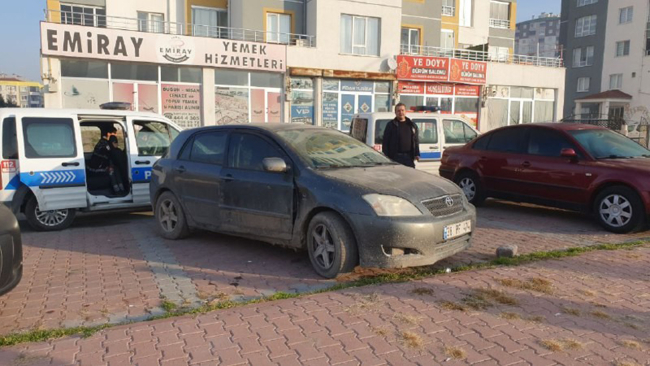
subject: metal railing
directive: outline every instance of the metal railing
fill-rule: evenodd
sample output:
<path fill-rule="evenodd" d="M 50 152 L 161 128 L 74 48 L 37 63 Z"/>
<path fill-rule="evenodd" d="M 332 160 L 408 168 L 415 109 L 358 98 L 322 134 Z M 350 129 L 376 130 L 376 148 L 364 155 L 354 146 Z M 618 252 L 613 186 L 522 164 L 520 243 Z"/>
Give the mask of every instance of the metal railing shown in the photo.
<path fill-rule="evenodd" d="M 453 6 L 444 6 L 443 4 L 442 9 L 442 15 L 445 16 L 455 16 L 455 9 L 457 9 Z"/>
<path fill-rule="evenodd" d="M 509 29 L 510 27 L 510 20 L 495 19 L 491 18 L 489 20 L 489 26 L 492 28 Z"/>
<path fill-rule="evenodd" d="M 310 35 L 276 32 L 270 32 L 250 29 L 214 26 L 163 21 L 145 21 L 141 19 L 111 16 L 96 15 L 93 22 L 83 22 L 84 16 L 78 13 L 48 9 L 45 14 L 47 22 L 91 26 L 104 28 L 176 35 L 204 37 L 219 38 L 243 41 L 282 44 L 293 46 L 315 47 L 315 37 Z"/>
<path fill-rule="evenodd" d="M 408 55 L 414 55 L 438 57 L 448 57 L 475 61 L 494 62 L 498 63 L 515 64 L 558 68 L 563 66 L 563 58 L 554 58 L 509 54 L 496 54 L 484 51 L 480 51 L 464 49 L 457 49 L 426 46 L 407 45 L 403 44 L 401 47 L 401 54 Z"/>

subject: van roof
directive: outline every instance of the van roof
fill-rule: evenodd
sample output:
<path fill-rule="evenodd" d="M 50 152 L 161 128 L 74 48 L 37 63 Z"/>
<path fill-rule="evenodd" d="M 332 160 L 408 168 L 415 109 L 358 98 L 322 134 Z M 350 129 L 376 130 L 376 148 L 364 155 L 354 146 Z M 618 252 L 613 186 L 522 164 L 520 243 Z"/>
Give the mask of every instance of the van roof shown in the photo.
<path fill-rule="evenodd" d="M 444 118 L 455 118 L 467 121 L 466 117 L 456 114 L 442 114 L 437 112 L 433 113 L 428 113 L 408 112 L 407 110 L 406 116 L 411 119 L 416 118 L 421 119 L 434 118 L 438 118 L 442 116 Z M 394 119 L 396 115 L 392 112 L 375 112 L 373 113 L 359 113 L 354 115 L 354 118 L 363 118 L 388 119 Z"/>
<path fill-rule="evenodd" d="M 158 118 L 165 118 L 162 115 L 150 112 L 129 111 L 119 110 L 89 109 L 68 109 L 46 108 L 4 108 L 0 110 L 0 115 L 8 115 L 16 113 L 25 114 L 30 114 L 36 116 L 51 116 L 77 114 L 87 115 L 110 116 L 118 116 L 123 117 L 136 116 L 140 117 L 147 116 Z"/>

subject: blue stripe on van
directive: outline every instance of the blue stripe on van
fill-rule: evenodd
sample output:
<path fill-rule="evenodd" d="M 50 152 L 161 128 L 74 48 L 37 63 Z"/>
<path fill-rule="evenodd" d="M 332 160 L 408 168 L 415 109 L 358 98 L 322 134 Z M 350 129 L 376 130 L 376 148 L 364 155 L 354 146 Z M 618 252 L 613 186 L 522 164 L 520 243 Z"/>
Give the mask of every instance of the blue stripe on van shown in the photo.
<path fill-rule="evenodd" d="M 81 185 L 85 185 L 85 170 L 81 169 L 75 170 L 38 171 L 26 173 L 20 172 L 20 181 L 24 184 L 31 187 L 38 186 L 43 186 L 54 187 L 58 186 Z"/>
<path fill-rule="evenodd" d="M 421 152 L 420 156 L 421 160 L 440 160 L 441 158 L 441 152 Z"/>
<path fill-rule="evenodd" d="M 152 167 L 140 167 L 138 168 L 133 168 L 131 169 L 132 179 L 133 183 L 149 183 L 151 179 L 151 177 Z"/>
<path fill-rule="evenodd" d="M 8 183 L 4 188 L 4 190 L 17 190 L 20 185 L 20 179 L 19 175 L 15 175 Z"/>

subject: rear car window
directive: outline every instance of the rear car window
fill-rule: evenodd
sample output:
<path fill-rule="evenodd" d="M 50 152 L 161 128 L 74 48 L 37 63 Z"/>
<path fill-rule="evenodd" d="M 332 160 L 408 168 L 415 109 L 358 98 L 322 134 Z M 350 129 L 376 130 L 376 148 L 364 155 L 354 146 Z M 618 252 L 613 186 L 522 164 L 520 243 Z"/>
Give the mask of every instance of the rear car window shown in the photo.
<path fill-rule="evenodd" d="M 224 161 L 227 137 L 227 133 L 223 132 L 210 132 L 208 133 L 203 133 L 196 136 L 192 144 L 190 156 L 190 160 L 195 162 L 218 165 L 222 165 Z"/>
<path fill-rule="evenodd" d="M 28 158 L 47 158 L 70 157 L 76 157 L 77 155 L 73 123 L 72 119 L 68 118 L 30 118 L 22 118 L 23 126 L 23 131 L 25 142 L 25 156 Z"/>
<path fill-rule="evenodd" d="M 351 132 L 351 136 L 356 139 L 362 142 L 366 142 L 368 122 L 368 119 L 364 118 L 357 118 L 352 121 Z"/>
<path fill-rule="evenodd" d="M 487 149 L 491 151 L 515 153 L 523 153 L 522 141 L 525 135 L 525 129 L 521 128 L 507 128 L 500 130 L 493 133 L 488 144 Z"/>

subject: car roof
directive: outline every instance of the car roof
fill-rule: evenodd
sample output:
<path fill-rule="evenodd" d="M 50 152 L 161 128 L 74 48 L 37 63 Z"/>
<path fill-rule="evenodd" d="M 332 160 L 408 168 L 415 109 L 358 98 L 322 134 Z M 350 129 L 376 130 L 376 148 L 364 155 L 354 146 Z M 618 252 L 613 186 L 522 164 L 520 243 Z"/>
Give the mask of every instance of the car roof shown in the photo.
<path fill-rule="evenodd" d="M 339 131 L 334 129 L 299 123 L 235 123 L 237 124 L 232 124 L 213 126 L 205 126 L 184 130 L 193 133 L 199 131 L 218 129 L 242 129 L 257 130 L 273 132 L 290 130 L 306 129 L 328 131 Z"/>
<path fill-rule="evenodd" d="M 509 126 L 505 126 L 502 128 L 514 128 L 537 127 L 541 127 L 564 131 L 583 130 L 601 130 L 607 128 L 599 126 L 586 124 L 563 122 L 547 122 L 543 123 L 534 123 L 522 124 Z"/>
<path fill-rule="evenodd" d="M 439 118 L 455 118 L 465 120 L 468 118 L 458 114 L 444 114 L 436 112 L 426 113 L 407 111 L 406 116 L 411 119 L 416 119 Z M 354 115 L 355 119 L 359 117 L 364 118 L 384 119 L 391 119 L 391 120 L 395 118 L 395 113 L 391 112 L 375 112 L 371 113 L 359 113 Z"/>
<path fill-rule="evenodd" d="M 150 112 L 129 111 L 123 110 L 92 109 L 70 109 L 48 108 L 3 108 L 0 112 L 2 114 L 12 114 L 16 113 L 38 115 L 38 116 L 45 115 L 51 116 L 73 114 L 108 116 L 154 116 L 158 118 L 165 118 L 162 115 Z"/>

